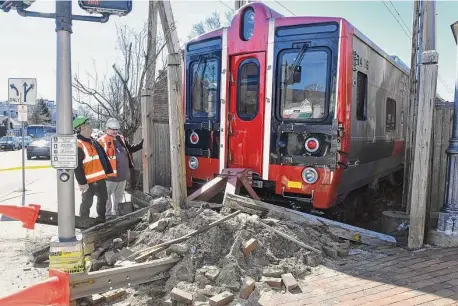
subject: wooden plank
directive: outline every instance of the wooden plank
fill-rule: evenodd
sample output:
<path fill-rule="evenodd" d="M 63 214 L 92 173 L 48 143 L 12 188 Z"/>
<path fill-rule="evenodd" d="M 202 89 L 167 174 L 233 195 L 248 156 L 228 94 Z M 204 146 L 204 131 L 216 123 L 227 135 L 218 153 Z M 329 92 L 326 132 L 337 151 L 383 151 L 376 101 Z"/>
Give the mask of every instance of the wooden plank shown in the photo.
<path fill-rule="evenodd" d="M 445 152 L 449 145 L 449 140 L 451 135 L 453 110 L 449 110 L 443 109 L 442 111 L 443 117 L 442 122 L 441 147 L 440 171 L 438 194 L 439 194 L 439 202 L 438 206 L 440 210 L 443 206 L 444 202 L 445 190 L 446 177 L 447 161 L 447 156 Z"/>
<path fill-rule="evenodd" d="M 153 175 L 154 164 L 152 156 L 151 147 L 152 147 L 151 138 L 152 130 L 150 117 L 153 109 L 152 102 L 152 90 L 146 89 L 142 89 L 141 98 L 141 107 L 142 137 L 144 140 L 142 160 L 143 178 L 142 176 L 143 193 L 149 193 L 150 189 L 154 186 Z"/>
<path fill-rule="evenodd" d="M 328 227 L 329 231 L 342 238 L 370 245 L 380 246 L 381 245 L 388 245 L 392 246 L 396 245 L 396 240 L 394 237 L 364 229 L 353 226 L 324 218 L 282 207 L 270 204 L 238 195 L 231 194 L 227 194 L 224 199 L 223 206 L 228 202 L 237 202 L 240 206 L 252 208 L 258 206 L 258 211 L 263 209 L 268 211 L 267 217 L 293 221 L 299 223 L 305 223 L 311 225 L 316 225 L 320 226 L 324 225 Z"/>
<path fill-rule="evenodd" d="M 184 152 L 184 132 L 183 105 L 181 97 L 182 88 L 181 75 L 181 57 L 179 53 L 174 53 L 168 55 L 168 93 L 170 139 L 171 166 L 172 174 L 172 195 L 173 205 L 176 213 L 179 214 L 181 210 L 187 207 L 186 202 L 187 195 L 186 180 L 185 155 Z"/>
<path fill-rule="evenodd" d="M 422 64 L 420 67 L 420 81 L 419 96 L 414 153 L 414 160 L 412 165 L 411 190 L 410 201 L 411 199 L 410 212 L 410 218 L 408 244 L 408 248 L 413 249 L 419 248 L 423 245 L 425 228 L 426 212 L 426 204 L 428 197 L 428 178 L 430 174 L 429 168 L 430 162 L 431 133 L 432 129 L 432 119 L 436 92 L 436 88 L 438 67 L 437 62 L 438 54 L 434 51 L 427 51 L 422 53 Z"/>
<path fill-rule="evenodd" d="M 44 210 L 40 210 L 39 213 L 36 223 L 43 224 L 58 226 L 58 213 L 56 212 L 48 211 Z M 96 225 L 99 223 L 95 218 L 76 216 L 75 217 L 75 228 L 82 229 L 87 229 Z"/>
<path fill-rule="evenodd" d="M 127 232 L 132 226 L 141 221 L 142 217 L 147 213 L 148 209 L 150 209 L 153 207 L 146 207 L 131 213 L 97 225 L 82 231 L 83 240 L 85 244 L 93 243 L 96 244 L 111 237 L 118 236 L 120 233 Z M 35 262 L 41 262 L 47 260 L 49 257 L 49 245 L 36 251 L 32 255 Z"/>
<path fill-rule="evenodd" d="M 155 167 L 153 171 L 154 180 L 156 185 L 160 185 L 166 187 L 171 187 L 171 174 L 170 151 L 170 138 L 169 123 L 163 123 L 153 122 L 154 134 L 154 140 L 153 155 Z"/>
<path fill-rule="evenodd" d="M 430 212 L 437 212 L 440 210 L 439 205 L 439 188 L 440 172 L 441 154 L 442 156 L 441 147 L 441 138 L 443 123 L 443 112 L 440 108 L 435 108 L 433 126 L 432 140 L 433 148 L 432 158 L 431 173 L 431 181 L 430 190 L 431 194 L 430 199 Z"/>

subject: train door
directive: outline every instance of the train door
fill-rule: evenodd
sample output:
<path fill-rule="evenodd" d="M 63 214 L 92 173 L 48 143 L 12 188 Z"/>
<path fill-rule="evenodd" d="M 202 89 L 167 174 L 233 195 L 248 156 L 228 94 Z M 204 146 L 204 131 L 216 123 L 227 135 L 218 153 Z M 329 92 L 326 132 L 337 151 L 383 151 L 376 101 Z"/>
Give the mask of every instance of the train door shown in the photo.
<path fill-rule="evenodd" d="M 228 160 L 228 168 L 249 168 L 260 175 L 262 175 L 263 132 L 265 101 L 265 52 L 254 53 L 239 55 L 231 57 L 230 101 L 228 117 L 228 141 L 229 145 Z"/>

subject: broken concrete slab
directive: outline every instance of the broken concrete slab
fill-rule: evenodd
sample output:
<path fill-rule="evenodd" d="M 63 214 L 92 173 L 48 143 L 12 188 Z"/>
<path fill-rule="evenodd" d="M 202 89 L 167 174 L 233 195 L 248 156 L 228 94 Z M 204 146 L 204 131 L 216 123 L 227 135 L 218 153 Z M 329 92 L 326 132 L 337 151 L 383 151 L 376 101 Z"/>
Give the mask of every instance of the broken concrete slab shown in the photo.
<path fill-rule="evenodd" d="M 282 274 L 284 274 L 285 271 L 283 269 L 276 267 L 268 267 L 263 270 L 263 276 L 276 278 L 280 278 Z"/>
<path fill-rule="evenodd" d="M 149 224 L 149 229 L 161 232 L 165 230 L 167 226 L 167 221 L 162 219 L 155 222 L 150 225 Z"/>
<path fill-rule="evenodd" d="M 117 299 L 127 294 L 126 290 L 121 288 L 122 289 L 117 289 L 106 292 L 102 294 L 105 298 L 106 302 L 112 302 Z"/>

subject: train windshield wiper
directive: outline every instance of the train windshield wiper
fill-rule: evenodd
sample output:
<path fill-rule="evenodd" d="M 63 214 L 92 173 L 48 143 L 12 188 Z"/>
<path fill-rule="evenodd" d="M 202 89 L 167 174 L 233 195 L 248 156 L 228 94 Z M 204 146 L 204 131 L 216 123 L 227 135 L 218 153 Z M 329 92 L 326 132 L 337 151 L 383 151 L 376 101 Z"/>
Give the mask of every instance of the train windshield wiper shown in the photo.
<path fill-rule="evenodd" d="M 307 48 L 307 44 L 305 43 L 304 43 L 299 52 L 297 57 L 292 66 L 292 68 L 289 73 L 287 77 L 283 83 L 283 86 L 286 86 L 294 73 L 297 67 L 301 62 L 305 54 Z"/>
<path fill-rule="evenodd" d="M 196 70 L 194 76 L 192 83 L 192 92 L 194 92 L 196 82 L 199 73 L 199 69 L 204 60 L 206 65 L 206 56 L 202 55 L 200 55 Z M 204 74 L 205 68 L 204 66 L 204 70 L 203 68 L 201 75 L 199 75 L 202 78 Z"/>

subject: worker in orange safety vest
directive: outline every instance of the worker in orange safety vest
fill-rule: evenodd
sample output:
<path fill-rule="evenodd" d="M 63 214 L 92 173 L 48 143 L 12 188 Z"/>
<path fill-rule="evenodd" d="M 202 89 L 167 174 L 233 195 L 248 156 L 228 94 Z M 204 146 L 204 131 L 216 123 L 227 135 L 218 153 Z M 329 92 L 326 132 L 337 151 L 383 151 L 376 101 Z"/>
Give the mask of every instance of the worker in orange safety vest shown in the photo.
<path fill-rule="evenodd" d="M 120 215 L 119 203 L 121 203 L 123 197 L 127 182 L 130 178 L 130 169 L 134 169 L 132 154 L 142 149 L 143 144 L 143 140 L 139 143 L 135 145 L 130 145 L 128 141 L 123 136 L 119 134 L 120 126 L 119 122 L 114 118 L 109 118 L 106 123 L 106 133 L 98 139 L 98 141 L 104 149 L 108 156 L 111 166 L 113 169 L 113 173 L 108 175 L 106 182 L 108 197 L 106 204 L 106 218 L 110 219 Z"/>
<path fill-rule="evenodd" d="M 107 176 L 113 173 L 113 170 L 105 152 L 98 142 L 91 137 L 92 129 L 87 118 L 82 116 L 77 116 L 73 122 L 73 127 L 77 134 L 78 156 L 78 165 L 74 172 L 77 181 L 82 195 L 82 201 L 80 207 L 80 216 L 85 217 L 89 217 L 94 195 L 97 195 L 97 204 L 96 208 L 98 217 L 96 219 L 101 222 L 105 222 L 106 202 L 108 197 L 107 192 L 106 180 Z"/>

